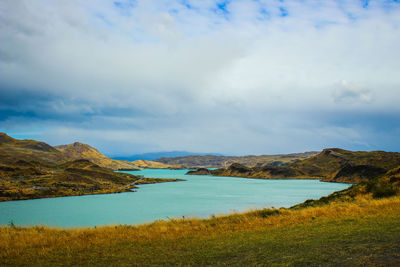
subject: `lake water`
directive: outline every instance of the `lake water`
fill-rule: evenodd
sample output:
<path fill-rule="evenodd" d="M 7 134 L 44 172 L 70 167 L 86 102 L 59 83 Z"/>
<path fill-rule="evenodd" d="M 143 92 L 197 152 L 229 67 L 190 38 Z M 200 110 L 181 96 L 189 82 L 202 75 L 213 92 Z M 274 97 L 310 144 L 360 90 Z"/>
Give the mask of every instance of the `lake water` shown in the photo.
<path fill-rule="evenodd" d="M 349 184 L 331 183 L 321 182 L 317 180 L 268 180 L 225 177 L 201 176 L 184 175 L 188 170 L 143 170 L 126 173 L 158 178 L 181 178 L 187 181 L 143 185 L 135 192 L 112 194 L 65 197 L 18 201 L 0 202 L 0 224 L 8 224 L 11 220 L 17 225 L 43 225 L 63 227 L 92 226 L 114 224 L 135 224 L 149 222 L 160 219 L 187 217 L 197 217 L 206 218 L 212 215 L 224 214 L 233 212 L 266 207 L 288 207 L 303 202 L 308 199 L 317 199 L 333 192 L 347 188 Z"/>

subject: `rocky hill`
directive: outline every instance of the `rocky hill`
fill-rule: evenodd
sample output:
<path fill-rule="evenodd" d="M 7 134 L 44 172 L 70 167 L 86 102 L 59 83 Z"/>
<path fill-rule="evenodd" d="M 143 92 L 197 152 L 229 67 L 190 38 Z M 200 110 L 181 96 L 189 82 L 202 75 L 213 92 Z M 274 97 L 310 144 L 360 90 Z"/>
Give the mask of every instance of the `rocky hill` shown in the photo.
<path fill-rule="evenodd" d="M 138 170 L 140 167 L 128 161 L 124 161 L 112 159 L 107 157 L 94 148 L 89 145 L 78 142 L 72 144 L 55 146 L 56 149 L 64 153 L 65 157 L 71 160 L 78 159 L 86 159 L 102 167 L 114 170 Z"/>
<path fill-rule="evenodd" d="M 110 193 L 130 191 L 138 183 L 150 183 L 177 180 L 175 179 L 149 179 L 125 173 L 118 173 L 113 171 L 109 168 L 105 168 L 87 159 L 80 158 L 73 152 L 59 150 L 45 143 L 33 140 L 18 140 L 10 137 L 4 133 L 0 133 L 0 201 L 8 200 L 77 195 L 90 194 Z M 85 151 L 87 147 L 79 143 L 78 147 Z"/>
<path fill-rule="evenodd" d="M 317 177 L 321 177 L 326 181 L 349 182 L 359 182 L 363 180 L 369 180 L 381 175 L 394 168 L 400 166 L 400 153 L 395 152 L 375 151 L 368 152 L 364 151 L 350 151 L 337 148 L 328 148 L 330 149 L 325 149 L 319 154 L 313 157 L 292 164 L 288 167 L 295 169 L 304 175 Z"/>
<path fill-rule="evenodd" d="M 179 169 L 183 167 L 180 165 L 172 165 L 166 164 L 159 162 L 144 160 L 136 160 L 131 163 L 140 168 L 147 169 Z"/>
<path fill-rule="evenodd" d="M 131 161 L 142 160 L 154 161 L 161 158 L 171 158 L 182 157 L 192 155 L 208 155 L 211 153 L 200 153 L 184 151 L 167 151 L 163 152 L 153 152 L 138 154 L 131 155 L 117 156 L 113 157 L 114 159 Z M 221 156 L 223 155 L 214 153 L 210 155 L 216 155 Z"/>
<path fill-rule="evenodd" d="M 285 166 L 289 164 L 315 155 L 320 152 L 313 152 L 296 153 L 290 154 L 268 155 L 264 155 L 256 156 L 252 155 L 244 156 L 229 156 L 207 155 L 196 155 L 180 157 L 166 157 L 154 160 L 166 164 L 181 165 L 187 168 L 195 168 L 199 167 L 208 168 L 225 168 L 229 166 L 234 163 L 238 163 L 245 166 L 249 167 L 258 166 L 258 167 L 266 165 L 273 166 Z"/>
<path fill-rule="evenodd" d="M 394 152 L 374 151 L 370 152 L 360 151 L 351 151 L 335 148 L 324 149 L 321 153 L 303 160 L 294 162 L 286 166 L 269 166 L 269 165 L 249 167 L 236 163 L 232 164 L 227 168 L 222 168 L 210 171 L 211 175 L 222 176 L 229 176 L 270 179 L 291 178 L 310 178 L 319 179 L 326 181 L 352 183 L 358 183 L 364 181 L 368 181 L 385 175 L 387 172 L 400 166 L 400 153 Z M 199 174 L 204 173 L 204 169 L 198 171 L 200 172 L 193 171 L 187 174 Z"/>

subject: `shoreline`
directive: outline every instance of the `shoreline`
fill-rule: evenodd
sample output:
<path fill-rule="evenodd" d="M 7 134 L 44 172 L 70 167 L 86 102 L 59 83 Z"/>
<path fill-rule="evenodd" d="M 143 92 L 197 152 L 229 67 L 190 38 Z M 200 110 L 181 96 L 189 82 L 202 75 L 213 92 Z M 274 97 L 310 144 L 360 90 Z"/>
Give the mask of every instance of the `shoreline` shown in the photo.
<path fill-rule="evenodd" d="M 229 217 L 236 216 L 241 216 L 249 214 L 256 213 L 267 210 L 268 211 L 272 211 L 270 215 L 273 215 L 279 213 L 274 211 L 294 211 L 298 210 L 297 207 L 306 204 L 309 200 L 304 201 L 293 205 L 289 207 L 281 207 L 277 208 L 273 207 L 267 208 L 268 207 L 260 208 L 249 208 L 248 210 L 240 211 L 233 211 L 225 213 L 212 214 L 205 218 L 197 217 L 196 216 L 190 217 L 181 216 L 164 219 L 159 219 L 147 222 L 134 224 L 110 224 L 90 226 L 73 226 L 69 227 L 55 226 L 50 226 L 41 224 L 39 225 L 32 225 L 26 226 L 22 225 L 14 224 L 16 228 L 28 228 L 43 227 L 49 229 L 61 229 L 65 230 L 88 229 L 106 228 L 109 227 L 122 226 L 137 227 L 148 226 L 159 223 L 167 223 L 177 221 L 193 221 L 191 220 L 209 221 L 215 219 L 225 219 Z M 322 198 L 325 198 L 348 189 L 342 189 L 334 192 L 326 196 L 322 196 L 322 197 L 318 199 L 310 199 L 317 202 Z M 11 227 L 6 224 L 0 224 L 0 229 L 6 227 Z M 76 195 L 72 196 L 61 196 L 64 197 L 68 197 L 87 196 L 89 195 Z M 303 207 L 300 209 L 306 209 L 315 208 L 315 206 L 308 207 Z M 17 201 L 36 200 L 34 199 L 24 199 L 22 200 L 14 200 Z M 394 197 L 394 199 L 398 199 L 400 202 L 400 197 Z M 342 203 L 349 203 L 355 201 L 348 201 Z M 103 195 L 101 194 L 90 194 L 93 195 Z M 124 192 L 117 192 L 120 193 L 125 193 L 130 191 Z"/>
<path fill-rule="evenodd" d="M 106 224 L 90 226 L 70 226 L 66 227 L 60 226 L 50 226 L 45 224 L 29 225 L 21 225 L 15 224 L 15 222 L 11 220 L 8 224 L 0 224 L 0 229 L 3 227 L 9 227 L 11 223 L 16 227 L 21 228 L 28 228 L 43 227 L 47 229 L 61 229 L 66 230 L 100 228 L 124 226 L 134 227 L 138 227 L 156 224 L 160 222 L 165 223 L 176 221 L 188 221 L 195 220 L 208 221 L 214 219 L 223 219 L 227 217 L 236 216 L 240 216 L 245 215 L 251 213 L 257 213 L 266 210 L 274 210 L 271 214 L 275 214 L 275 211 L 280 210 L 285 210 L 289 211 L 298 209 L 298 207 L 303 207 L 300 209 L 312 208 L 316 206 L 306 206 L 311 201 L 314 203 L 324 203 L 321 200 L 335 195 L 339 193 L 344 192 L 351 187 L 339 190 L 333 192 L 328 195 L 320 197 L 316 199 L 308 199 L 298 203 L 292 205 L 287 207 L 281 207 L 275 208 L 274 206 L 268 207 L 263 207 L 253 208 L 249 207 L 248 209 L 240 211 L 234 210 L 213 214 L 207 215 L 207 217 L 187 216 L 165 217 L 168 219 L 157 219 L 150 221 L 138 223 L 125 224 L 121 223 L 113 224 Z M 59 196 L 63 198 L 66 197 L 73 197 L 95 195 L 111 194 L 109 193 L 102 193 L 100 194 L 74 195 L 70 196 Z M 24 199 L 20 200 L 11 200 L 14 201 L 18 201 L 37 200 L 35 199 Z M 112 193 L 114 194 L 119 193 L 123 193 L 134 192 L 136 191 L 129 191 Z M 171 182 L 178 182 L 179 180 L 175 181 L 168 181 Z M 236 178 L 242 178 L 240 177 L 233 177 Z M 228 178 L 233 178 L 231 177 L 225 177 Z"/>
<path fill-rule="evenodd" d="M 42 199 L 54 198 L 69 197 L 85 196 L 96 195 L 112 194 L 127 193 L 131 192 L 133 193 L 137 191 L 132 191 L 132 189 L 136 189 L 140 188 L 134 185 L 130 186 L 132 184 L 128 184 L 128 186 L 130 187 L 123 188 L 124 186 L 121 187 L 116 189 L 117 190 L 111 189 L 107 189 L 101 191 L 103 192 L 95 192 L 91 193 L 91 192 L 86 193 L 68 194 L 53 195 L 45 196 L 32 197 L 13 199 L 0 199 L 0 203 L 4 202 L 19 201 L 35 200 Z M 159 178 L 142 178 L 147 180 L 143 181 L 142 181 L 136 184 L 136 185 L 147 184 L 153 184 L 169 182 L 175 182 L 186 181 L 183 179 L 179 179 Z M 145 181 L 148 180 L 148 182 Z M 35 189 L 38 190 L 40 189 Z"/>
<path fill-rule="evenodd" d="M 331 203 L 324 206 L 310 207 L 299 210 L 277 209 L 266 209 L 225 216 L 212 217 L 208 219 L 174 219 L 138 225 L 112 225 L 106 226 L 65 228 L 41 226 L 22 227 L 11 224 L 0 228 L 0 266 L 108 266 L 112 265 L 125 266 L 221 266 L 274 265 L 297 266 L 314 265 L 318 266 L 333 265 L 359 266 L 370 265 L 398 266 L 400 262 L 398 251 L 400 236 L 400 197 L 381 199 L 370 199 Z"/>
<path fill-rule="evenodd" d="M 234 176 L 217 175 L 209 174 L 187 174 L 187 173 L 184 175 L 205 176 L 221 177 L 232 178 L 238 178 L 249 179 L 268 180 L 319 180 L 320 182 L 333 183 L 348 184 L 352 185 L 356 185 L 358 183 L 354 183 L 343 181 L 335 181 L 323 180 L 323 178 L 319 177 L 299 177 L 281 178 L 273 177 L 275 178 L 256 177 Z"/>

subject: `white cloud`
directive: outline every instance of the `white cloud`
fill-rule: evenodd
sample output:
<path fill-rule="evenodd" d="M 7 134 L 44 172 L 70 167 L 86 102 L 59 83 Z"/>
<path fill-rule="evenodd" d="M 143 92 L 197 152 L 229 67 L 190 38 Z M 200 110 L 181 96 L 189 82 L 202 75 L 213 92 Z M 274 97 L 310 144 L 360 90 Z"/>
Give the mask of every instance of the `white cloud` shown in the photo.
<path fill-rule="evenodd" d="M 105 109 L 126 109 L 132 111 L 125 114 L 106 114 L 111 117 L 121 117 L 121 124 L 130 120 L 124 131 L 122 126 L 118 129 L 120 138 L 136 144 L 145 143 L 143 149 L 187 148 L 198 150 L 220 146 L 219 152 L 235 152 L 232 143 L 244 144 L 236 148 L 237 152 L 244 151 L 279 151 L 277 144 L 285 151 L 297 146 L 290 142 L 295 131 L 303 142 L 315 142 L 315 147 L 343 142 L 332 136 L 318 143 L 315 132 L 322 128 L 335 129 L 338 125 L 324 125 L 310 114 L 340 112 L 344 110 L 362 113 L 367 111 L 384 112 L 388 110 L 398 111 L 400 77 L 398 73 L 400 66 L 400 5 L 396 3 L 380 5 L 377 0 L 364 9 L 359 2 L 327 1 L 232 1 L 227 6 L 228 14 L 217 13 L 215 1 L 188 1 L 189 8 L 177 1 L 139 1 L 122 9 L 115 6 L 112 1 L 36 1 L 11 0 L 3 1 L 0 10 L 0 81 L 7 90 L 24 90 L 36 93 L 56 95 L 58 99 L 49 101 L 49 109 L 59 114 L 86 113 L 92 131 L 104 131 L 103 126 L 112 124 L 101 119 Z M 304 132 L 294 121 L 313 121 Z M 88 125 L 75 123 L 69 127 L 85 132 Z M 265 130 L 262 124 L 275 125 L 273 132 Z M 288 16 L 280 17 L 280 6 L 287 10 Z M 110 142 L 99 135 L 94 135 L 101 142 Z M 297 145 L 299 151 L 308 147 Z M 350 140 L 366 138 L 361 135 Z M 57 131 L 57 123 L 50 124 Z M 116 134 L 109 130 L 109 138 Z M 348 128 L 350 132 L 360 130 Z"/>
<path fill-rule="evenodd" d="M 348 81 L 344 80 L 343 80 L 339 86 L 335 89 L 333 93 L 333 97 L 335 102 L 342 102 L 351 104 L 360 102 L 363 103 L 368 103 L 372 101 L 372 98 L 371 91 L 365 88 L 364 86 L 350 83 Z"/>

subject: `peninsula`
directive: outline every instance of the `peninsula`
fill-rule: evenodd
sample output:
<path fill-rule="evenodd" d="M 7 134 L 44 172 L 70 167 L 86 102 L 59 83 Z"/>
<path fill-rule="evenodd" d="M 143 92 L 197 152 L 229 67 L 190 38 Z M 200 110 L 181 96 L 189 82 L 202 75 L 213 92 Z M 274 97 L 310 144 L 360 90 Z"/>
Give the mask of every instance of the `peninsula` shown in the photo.
<path fill-rule="evenodd" d="M 358 183 L 373 180 L 397 171 L 396 170 L 400 165 L 400 153 L 395 152 L 373 151 L 369 152 L 361 151 L 350 151 L 337 148 L 324 149 L 321 153 L 302 160 L 291 163 L 286 166 L 277 166 L 267 163 L 263 165 L 250 167 L 237 163 L 233 163 L 229 167 L 210 170 L 203 168 L 188 172 L 189 175 L 203 175 L 228 176 L 267 179 L 319 179 L 327 182 Z"/>
<path fill-rule="evenodd" d="M 140 176 L 113 171 L 124 168 L 138 170 L 137 165 L 128 162 L 109 159 L 98 151 L 86 144 L 76 143 L 69 145 L 53 147 L 43 142 L 32 140 L 17 140 L 4 133 L 0 133 L 0 201 L 16 200 L 79 195 L 113 193 L 128 192 L 139 184 L 175 181 L 182 181 L 178 179 L 168 179 L 144 178 Z"/>

